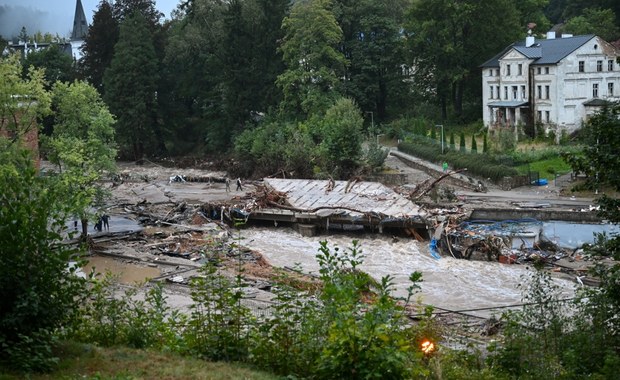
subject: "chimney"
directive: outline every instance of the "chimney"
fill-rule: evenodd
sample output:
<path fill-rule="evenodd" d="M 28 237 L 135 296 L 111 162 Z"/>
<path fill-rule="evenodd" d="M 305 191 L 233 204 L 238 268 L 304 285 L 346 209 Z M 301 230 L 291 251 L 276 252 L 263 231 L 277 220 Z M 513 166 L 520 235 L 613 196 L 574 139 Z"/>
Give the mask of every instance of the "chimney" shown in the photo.
<path fill-rule="evenodd" d="M 535 42 L 535 38 L 532 34 L 532 29 L 537 25 L 534 23 L 528 23 L 528 30 L 526 39 L 525 44 L 526 47 L 531 47 Z"/>
<path fill-rule="evenodd" d="M 531 35 L 528 35 L 526 38 L 525 46 L 527 47 L 531 47 L 535 42 L 535 37 Z"/>
<path fill-rule="evenodd" d="M 548 37 L 545 37 L 549 40 L 557 38 L 556 37 L 556 32 L 554 31 L 548 31 L 546 36 Z"/>

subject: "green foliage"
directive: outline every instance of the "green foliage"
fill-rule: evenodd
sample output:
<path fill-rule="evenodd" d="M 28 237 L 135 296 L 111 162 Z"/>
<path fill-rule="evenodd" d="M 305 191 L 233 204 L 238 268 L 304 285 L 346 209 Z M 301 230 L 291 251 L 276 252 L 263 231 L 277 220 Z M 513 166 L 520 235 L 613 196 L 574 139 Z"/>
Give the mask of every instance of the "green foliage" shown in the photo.
<path fill-rule="evenodd" d="M 483 153 L 489 153 L 488 140 L 486 131 L 483 135 Z"/>
<path fill-rule="evenodd" d="M 620 37 L 620 29 L 617 24 L 616 19 L 617 16 L 612 9 L 586 8 L 581 15 L 571 18 L 565 23 L 564 28 L 565 31 L 576 35 L 594 34 L 609 42 L 614 41 Z"/>
<path fill-rule="evenodd" d="M 450 134 L 450 141 L 449 146 L 451 150 L 455 150 L 455 136 L 453 131 L 451 131 Z"/>
<path fill-rule="evenodd" d="M 358 266 L 363 263 L 363 255 L 357 241 L 353 241 L 352 246 L 342 253 L 337 246 L 332 250 L 327 246 L 327 242 L 322 242 L 317 257 L 320 267 L 321 279 L 324 285 L 320 297 L 324 307 L 324 320 L 327 327 L 327 334 L 323 342 L 323 348 L 318 363 L 319 376 L 325 378 L 382 378 L 388 376 L 392 378 L 409 378 L 421 374 L 419 366 L 421 354 L 415 345 L 415 332 L 407 326 L 404 308 L 409 302 L 412 295 L 419 289 L 420 273 L 413 273 L 410 278 L 412 283 L 401 305 L 392 295 L 393 288 L 392 277 L 386 276 L 378 283 L 370 280 L 368 276 L 358 270 Z M 370 296 L 372 301 L 365 300 Z"/>
<path fill-rule="evenodd" d="M 79 62 L 79 68 L 82 76 L 102 94 L 104 89 L 103 83 L 104 73 L 111 63 L 114 55 L 114 45 L 117 43 L 119 34 L 119 22 L 113 16 L 112 6 L 109 2 L 103 1 L 98 4 L 97 10 L 94 12 L 92 23 L 85 38 L 82 50 L 83 55 Z"/>
<path fill-rule="evenodd" d="M 424 140 L 416 140 L 399 144 L 399 150 L 412 155 L 418 157 L 431 161 L 439 162 L 443 161 L 447 162 L 456 170 L 466 168 L 468 173 L 472 175 L 490 179 L 493 181 L 498 181 L 507 176 L 514 176 L 518 174 L 516 169 L 508 165 L 492 155 L 485 155 L 482 157 L 479 155 L 453 151 L 447 151 L 443 156 L 441 153 L 441 147 L 438 143 L 433 144 L 429 144 Z"/>
<path fill-rule="evenodd" d="M 69 263 L 76 251 L 60 244 L 65 237 L 65 225 L 69 210 L 63 207 L 63 199 L 65 195 L 52 179 L 37 176 L 30 154 L 13 145 L 9 145 L 5 139 L 0 139 L 0 246 L 0 364 L 26 371 L 49 369 L 55 362 L 51 349 L 55 331 L 66 325 L 76 314 L 80 298 L 84 293 L 83 281 L 75 274 L 75 266 L 70 267 Z"/>
<path fill-rule="evenodd" d="M 603 184 L 608 184 L 616 188 L 620 188 L 620 160 L 617 152 L 620 145 L 620 134 L 616 133 L 620 125 L 620 119 L 617 118 L 620 113 L 620 104 L 613 104 L 590 118 L 582 130 L 583 152 L 579 154 L 572 152 L 564 154 L 563 157 L 576 173 L 585 173 L 588 177 L 588 184 L 593 187 Z"/>
<path fill-rule="evenodd" d="M 388 155 L 390 150 L 382 148 L 380 144 L 379 145 L 375 139 L 370 139 L 368 142 L 363 154 L 363 160 L 366 171 L 374 172 L 382 168 Z"/>
<path fill-rule="evenodd" d="M 320 147 L 322 154 L 321 160 L 323 168 L 335 178 L 347 178 L 356 172 L 360 161 L 362 150 L 361 144 L 363 139 L 362 135 L 363 121 L 361 112 L 355 103 L 351 99 L 343 98 L 339 98 L 333 106 L 328 109 L 323 120 L 323 125 L 321 129 L 323 140 Z"/>
<path fill-rule="evenodd" d="M 514 131 L 509 129 L 500 129 L 491 134 L 491 140 L 493 144 L 494 151 L 501 152 L 513 152 L 517 145 L 517 138 Z"/>
<path fill-rule="evenodd" d="M 105 100 L 113 114 L 117 117 L 116 129 L 117 133 L 117 139 L 122 156 L 140 160 L 147 153 L 155 150 L 157 137 L 155 133 L 156 85 L 158 78 L 158 64 L 153 44 L 153 38 L 145 18 L 138 12 L 123 21 L 120 28 L 119 40 L 114 48 L 114 55 L 109 68 L 105 71 L 104 78 Z"/>
<path fill-rule="evenodd" d="M 283 97 L 280 107 L 282 112 L 286 117 L 293 118 L 305 117 L 315 114 L 321 114 L 327 110 L 339 96 L 340 90 L 340 80 L 343 76 L 347 61 L 342 53 L 337 48 L 343 38 L 341 29 L 331 11 L 331 0 L 310 0 L 294 3 L 290 13 L 283 21 L 282 27 L 286 32 L 281 48 L 283 59 L 287 68 L 277 79 L 276 83 L 282 89 Z"/>
<path fill-rule="evenodd" d="M 523 290 L 523 309 L 519 311 L 506 313 L 502 318 L 505 324 L 505 340 L 502 348 L 493 359 L 501 367 L 509 374 L 518 378 L 534 374 L 534 378 L 551 378 L 556 377 L 563 373 L 560 357 L 563 349 L 562 340 L 564 334 L 568 331 L 569 323 L 568 317 L 563 313 L 564 307 L 559 300 L 559 288 L 552 281 L 548 273 L 538 269 L 527 281 Z"/>
<path fill-rule="evenodd" d="M 459 1 L 451 0 L 439 0 L 435 1 L 413 1 L 407 15 L 405 27 L 410 61 L 415 68 L 413 78 L 420 96 L 430 98 L 433 102 L 441 107 L 442 119 L 449 117 L 449 107 L 455 117 L 461 119 L 464 115 L 464 99 L 479 97 L 479 64 L 486 58 L 490 58 L 504 47 L 518 38 L 521 28 L 519 22 L 520 14 L 513 1 L 505 0 L 497 0 L 481 2 L 476 0 Z M 493 35 L 492 40 L 487 37 Z"/>
<path fill-rule="evenodd" d="M 37 119 L 50 114 L 51 98 L 45 87 L 45 79 L 44 70 L 30 67 L 25 77 L 22 76 L 23 72 L 18 53 L 13 55 L 0 57 L 0 100 L 0 119 L 4 123 L 3 128 L 12 135 L 12 143 L 18 141 L 28 132 L 37 128 Z"/>
<path fill-rule="evenodd" d="M 464 153 L 465 152 L 466 152 L 465 136 L 464 132 L 462 132 L 460 133 L 459 146 L 459 151 Z"/>
<path fill-rule="evenodd" d="M 125 345 L 136 348 L 153 348 L 161 350 L 167 350 L 180 351 L 183 346 L 180 335 L 180 328 L 185 322 L 186 317 L 167 305 L 162 286 L 157 284 L 149 288 L 125 288 L 116 283 L 115 279 L 110 273 L 106 273 L 104 277 L 100 279 L 92 277 L 90 283 L 90 299 L 82 305 L 79 316 L 67 332 L 68 337 L 86 343 L 94 343 L 105 346 Z M 139 290 L 144 290 L 144 300 L 136 297 Z"/>
<path fill-rule="evenodd" d="M 187 347 L 191 352 L 212 360 L 238 361 L 247 357 L 249 328 L 252 324 L 252 316 L 247 306 L 240 303 L 243 296 L 243 283 L 240 273 L 233 279 L 218 273 L 217 262 L 220 258 L 215 254 L 200 270 L 201 276 L 192 279 L 192 297 L 191 314 L 183 334 Z"/>
<path fill-rule="evenodd" d="M 477 153 L 477 143 L 475 135 L 472 135 L 471 148 L 471 152 L 473 153 Z"/>
<path fill-rule="evenodd" d="M 435 128 L 431 128 L 430 134 L 430 138 L 433 140 L 437 140 L 437 137 Z"/>
<path fill-rule="evenodd" d="M 45 77 L 48 87 L 59 81 L 70 82 L 76 78 L 76 74 L 72 57 L 64 52 L 58 44 L 53 44 L 47 48 L 38 51 L 30 52 L 24 60 L 23 64 L 24 76 L 27 75 L 27 71 L 31 66 L 36 68 L 45 70 Z"/>
<path fill-rule="evenodd" d="M 101 99 L 95 88 L 84 82 L 77 81 L 70 84 L 58 82 L 54 85 L 52 93 L 55 113 L 54 118 L 55 123 L 52 136 L 43 140 L 46 153 L 49 160 L 58 166 L 62 185 L 66 193 L 65 200 L 66 205 L 73 208 L 75 214 L 80 216 L 83 222 L 83 235 L 87 235 L 88 208 L 102 200 L 105 194 L 98 182 L 106 175 L 114 172 L 116 166 L 115 162 L 116 152 L 114 138 L 114 119 Z"/>

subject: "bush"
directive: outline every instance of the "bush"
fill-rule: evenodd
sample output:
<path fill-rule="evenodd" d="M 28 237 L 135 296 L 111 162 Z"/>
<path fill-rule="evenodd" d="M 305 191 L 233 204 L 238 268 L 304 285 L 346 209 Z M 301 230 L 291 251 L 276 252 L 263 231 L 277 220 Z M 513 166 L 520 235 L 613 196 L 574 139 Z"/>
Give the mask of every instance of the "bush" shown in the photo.
<path fill-rule="evenodd" d="M 65 223 L 68 215 L 61 202 L 64 195 L 53 185 L 54 177 L 38 177 L 32 159 L 27 152 L 19 151 L 13 146 L 0 147 L 0 263 L 0 363 L 24 371 L 49 369 L 55 362 L 51 349 L 56 330 L 68 324 L 76 314 L 80 299 L 84 294 L 84 281 L 74 274 L 75 267 L 69 268 L 69 263 L 76 251 L 60 243 L 64 238 Z"/>

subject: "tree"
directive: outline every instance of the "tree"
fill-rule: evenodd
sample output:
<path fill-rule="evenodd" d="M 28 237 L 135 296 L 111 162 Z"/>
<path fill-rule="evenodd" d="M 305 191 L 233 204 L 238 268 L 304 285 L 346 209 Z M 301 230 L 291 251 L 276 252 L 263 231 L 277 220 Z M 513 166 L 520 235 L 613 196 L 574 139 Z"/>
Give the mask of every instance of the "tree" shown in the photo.
<path fill-rule="evenodd" d="M 408 87 L 403 68 L 407 63 L 404 54 L 404 40 L 401 32 L 407 1 L 393 0 L 379 2 L 370 0 L 355 1 L 349 0 L 335 0 L 333 11 L 343 31 L 343 40 L 339 49 L 350 63 L 346 69 L 343 90 L 345 95 L 353 98 L 362 110 L 372 111 L 379 122 L 388 116 L 388 110 L 400 111 L 401 107 L 410 107 L 410 103 L 404 106 Z"/>
<path fill-rule="evenodd" d="M 475 136 L 476 135 L 472 135 L 471 148 L 471 152 L 473 153 L 477 153 L 477 142 Z"/>
<path fill-rule="evenodd" d="M 89 207 L 101 200 L 104 193 L 98 182 L 107 174 L 115 172 L 115 160 L 116 152 L 114 140 L 114 119 L 94 87 L 84 82 L 77 81 L 71 84 L 57 83 L 53 89 L 53 100 L 55 111 L 55 122 L 53 134 L 47 141 L 48 158 L 58 166 L 61 182 L 65 187 L 65 203 L 71 207 L 76 215 L 79 215 L 82 222 L 82 236 L 86 236 L 88 232 L 88 211 Z"/>
<path fill-rule="evenodd" d="M 65 237 L 63 231 L 69 210 L 63 206 L 65 194 L 53 178 L 39 176 L 29 153 L 0 137 L 0 225 L 0 363 L 23 371 L 46 370 L 56 363 L 53 358 L 52 345 L 55 332 L 67 324 L 77 311 L 80 299 L 84 292 L 83 282 L 68 265 L 75 251 L 60 243 Z"/>
<path fill-rule="evenodd" d="M 154 113 L 156 112 L 156 89 L 158 66 L 152 41 L 147 22 L 137 11 L 133 16 L 124 20 L 121 25 L 119 38 L 111 65 L 106 71 L 104 77 L 105 100 L 113 113 L 117 118 L 117 134 L 121 152 L 123 156 L 141 160 L 147 152 L 152 152 L 156 139 L 153 130 Z"/>
<path fill-rule="evenodd" d="M 432 97 L 441 108 L 443 120 L 447 118 L 450 104 L 454 115 L 458 118 L 463 117 L 463 104 L 467 94 L 472 94 L 472 98 L 480 99 L 479 65 L 502 49 L 509 43 L 514 41 L 523 29 L 519 25 L 519 14 L 513 2 L 508 0 L 495 0 L 482 2 L 475 0 L 456 1 L 452 0 L 422 1 L 413 1 L 407 16 L 406 33 L 415 80 L 421 88 L 422 95 Z M 479 104 L 475 104 L 476 115 L 481 108 Z"/>
<path fill-rule="evenodd" d="M 333 106 L 328 109 L 324 116 L 322 131 L 323 140 L 321 144 L 321 150 L 323 153 L 323 164 L 325 169 L 333 176 L 337 178 L 347 178 L 353 174 L 359 165 L 359 161 L 362 151 L 362 136 L 363 118 L 359 109 L 352 99 L 344 98 L 339 98 Z"/>
<path fill-rule="evenodd" d="M 466 152 L 466 149 L 465 136 L 464 132 L 462 132 L 460 133 L 459 150 L 461 152 Z"/>
<path fill-rule="evenodd" d="M 51 98 L 45 87 L 44 70 L 32 67 L 28 69 L 26 76 L 22 76 L 23 69 L 18 54 L 14 54 L 7 57 L 0 57 L 0 103 L 0 125 L 9 135 L 11 144 L 18 142 L 28 133 L 37 128 L 37 119 L 48 115 L 50 111 Z"/>
<path fill-rule="evenodd" d="M 58 44 L 52 44 L 48 48 L 37 51 L 30 52 L 24 60 L 23 64 L 24 76 L 27 75 L 27 70 L 32 66 L 36 68 L 41 68 L 45 69 L 45 78 L 48 86 L 51 87 L 56 81 L 72 81 L 76 78 L 76 74 L 72 58 L 61 50 Z"/>
<path fill-rule="evenodd" d="M 93 16 L 93 22 L 89 27 L 88 32 L 82 47 L 82 57 L 79 63 L 80 68 L 83 78 L 87 80 L 102 94 L 104 93 L 103 80 L 105 70 L 110 66 L 114 53 L 114 47 L 118 40 L 119 28 L 119 22 L 113 17 L 112 6 L 108 1 L 102 0 Z"/>
<path fill-rule="evenodd" d="M 455 136 L 453 131 L 451 131 L 450 134 L 450 140 L 449 145 L 451 150 L 455 150 Z"/>
<path fill-rule="evenodd" d="M 281 106 L 283 113 L 290 117 L 300 117 L 323 113 L 338 97 L 341 91 L 341 82 L 347 62 L 342 53 L 338 51 L 337 46 L 342 42 L 342 31 L 330 9 L 331 5 L 331 0 L 311 0 L 294 3 L 289 16 L 284 19 L 282 26 L 286 33 L 281 48 L 287 69 L 283 74 L 279 75 L 276 83 L 282 89 L 283 95 Z"/>
<path fill-rule="evenodd" d="M 588 8 L 584 10 L 582 15 L 571 18 L 565 23 L 564 30 L 567 32 L 578 35 L 587 34 L 594 34 L 607 41 L 614 41 L 620 37 L 620 28 L 616 24 L 616 16 L 611 9 L 600 9 Z"/>

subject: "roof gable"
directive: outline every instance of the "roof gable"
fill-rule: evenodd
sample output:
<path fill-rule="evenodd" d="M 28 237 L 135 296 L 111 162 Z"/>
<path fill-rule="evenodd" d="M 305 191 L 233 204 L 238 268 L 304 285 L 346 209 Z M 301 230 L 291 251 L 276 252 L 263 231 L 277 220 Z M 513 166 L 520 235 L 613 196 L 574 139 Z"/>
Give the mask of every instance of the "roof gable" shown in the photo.
<path fill-rule="evenodd" d="M 596 36 L 590 34 L 564 38 L 546 39 L 536 40 L 533 46 L 526 47 L 524 40 L 511 44 L 500 53 L 484 63 L 479 67 L 499 67 L 499 61 L 506 53 L 512 49 L 516 50 L 526 57 L 535 60 L 531 63 L 536 65 L 547 64 L 556 64 Z"/>

